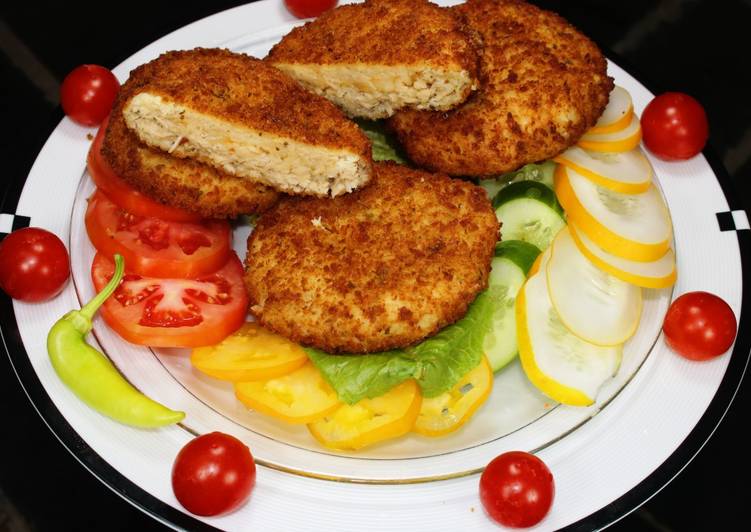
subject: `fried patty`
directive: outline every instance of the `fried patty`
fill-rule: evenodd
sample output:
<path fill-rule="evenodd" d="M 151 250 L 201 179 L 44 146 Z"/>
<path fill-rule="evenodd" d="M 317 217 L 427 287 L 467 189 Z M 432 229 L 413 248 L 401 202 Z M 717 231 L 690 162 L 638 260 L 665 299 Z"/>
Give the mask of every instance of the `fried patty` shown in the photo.
<path fill-rule="evenodd" d="M 225 50 L 199 49 L 169 52 L 134 70 L 126 84 L 122 105 L 122 114 L 128 128 L 144 143 L 177 157 L 194 159 L 233 175 L 265 184 L 284 193 L 334 196 L 351 191 L 367 182 L 372 170 L 371 146 L 368 138 L 329 101 L 308 91 L 281 71 L 260 60 Z"/>
<path fill-rule="evenodd" d="M 261 216 L 248 241 L 245 281 L 251 303 L 251 314 L 264 326 L 294 341 L 330 352 L 366 353 L 403 347 L 420 341 L 462 317 L 478 293 L 487 287 L 491 261 L 499 233 L 499 224 L 484 190 L 466 181 L 412 169 L 392 163 L 375 163 L 372 184 L 351 194 L 333 199 L 287 197 Z"/>
<path fill-rule="evenodd" d="M 240 215 L 261 213 L 278 200 L 279 193 L 265 185 L 231 175 L 194 160 L 174 157 L 159 150 L 151 148 L 140 142 L 134 134 L 125 125 L 121 111 L 122 99 L 111 113 L 110 122 L 103 141 L 102 154 L 116 174 L 142 193 L 162 203 L 196 213 L 205 218 L 234 218 Z"/>
<path fill-rule="evenodd" d="M 421 109 L 448 110 L 462 103 L 477 86 L 477 50 L 461 19 L 448 10 L 424 0 L 369 0 L 361 4 L 340 6 L 291 31 L 270 51 L 267 60 L 299 81 L 305 86 L 335 103 L 351 116 L 375 119 L 391 116 L 395 110 L 405 107 Z"/>
<path fill-rule="evenodd" d="M 405 110 L 398 113 L 389 121 L 410 158 L 421 167 L 454 175 L 485 177 L 512 171 L 525 164 L 550 158 L 575 143 L 586 130 L 593 126 L 606 106 L 613 83 L 606 73 L 607 63 L 597 46 L 558 15 L 518 0 L 470 0 L 451 9 L 464 16 L 469 26 L 480 34 L 483 41 L 479 90 L 462 106 L 447 113 Z"/>

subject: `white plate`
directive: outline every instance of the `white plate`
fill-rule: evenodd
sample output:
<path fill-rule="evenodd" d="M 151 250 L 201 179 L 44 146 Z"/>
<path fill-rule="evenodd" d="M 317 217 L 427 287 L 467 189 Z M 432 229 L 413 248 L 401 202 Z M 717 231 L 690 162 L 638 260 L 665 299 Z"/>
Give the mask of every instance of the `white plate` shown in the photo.
<path fill-rule="evenodd" d="M 85 195 L 94 187 L 84 171 L 89 131 L 65 119 L 54 131 L 35 162 L 18 203 L 17 213 L 30 217 L 32 225 L 50 229 L 70 244 L 74 280 L 57 299 L 40 305 L 13 304 L 21 345 L 5 332 L 15 324 L 3 315 L 3 331 L 12 361 L 32 401 L 58 437 L 103 482 L 162 521 L 177 527 L 196 529 L 201 521 L 183 514 L 170 489 L 170 467 L 177 452 L 194 434 L 219 430 L 236 435 L 248 444 L 261 465 L 251 503 L 229 516 L 200 520 L 219 528 L 237 530 L 362 530 L 409 529 L 416 530 L 497 529 L 484 515 L 477 494 L 478 472 L 493 456 L 510 449 L 534 451 L 549 465 L 556 479 L 556 502 L 539 529 L 556 529 L 573 524 L 591 528 L 609 523 L 649 497 L 683 467 L 709 436 L 731 401 L 748 359 L 748 336 L 740 336 L 734 354 L 699 365 L 673 355 L 657 337 L 670 294 L 666 291 L 649 291 L 640 330 L 625 351 L 623 368 L 590 409 L 550 406 L 525 380 L 517 365 L 497 377 L 492 399 L 458 435 L 436 440 L 412 436 L 352 456 L 323 450 L 310 439 L 305 429 L 294 430 L 247 411 L 235 401 L 229 387 L 195 373 L 180 352 L 151 351 L 124 343 L 98 319 L 92 341 L 107 353 L 131 382 L 157 400 L 189 413 L 183 425 L 150 432 L 118 425 L 83 406 L 57 378 L 47 358 L 44 342 L 47 330 L 58 317 L 94 294 L 87 275 L 93 252 L 82 226 Z M 702 289 L 719 294 L 740 315 L 742 298 L 741 233 L 720 230 L 717 214 L 731 210 L 710 164 L 701 156 L 680 164 L 652 161 L 673 217 L 679 276 L 676 293 Z M 223 12 L 180 29 L 132 56 L 114 71 L 122 82 L 131 69 L 169 50 L 218 45 L 261 57 L 294 23 L 278 1 L 265 1 Z M 652 99 L 649 91 L 611 61 L 608 73 L 631 93 L 637 113 Z M 744 257 L 748 256 L 748 239 L 742 236 Z"/>

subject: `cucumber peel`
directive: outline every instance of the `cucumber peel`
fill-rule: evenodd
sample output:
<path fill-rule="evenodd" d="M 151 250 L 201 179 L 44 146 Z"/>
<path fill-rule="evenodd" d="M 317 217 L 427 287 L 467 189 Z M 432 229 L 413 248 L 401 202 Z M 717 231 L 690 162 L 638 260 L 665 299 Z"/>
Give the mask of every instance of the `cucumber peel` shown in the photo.
<path fill-rule="evenodd" d="M 514 359 L 518 353 L 518 348 L 516 338 L 515 302 L 517 293 L 525 281 L 527 273 L 541 251 L 534 246 L 526 242 L 516 240 L 502 241 L 496 248 L 490 276 L 489 287 L 487 292 L 492 303 L 492 326 L 484 338 L 483 349 L 494 372 L 499 371 Z"/>
<path fill-rule="evenodd" d="M 545 185 L 535 181 L 521 181 L 510 185 L 500 191 L 493 200 L 493 206 L 497 216 L 502 225 L 501 231 L 504 240 L 522 240 L 532 244 L 541 250 L 547 249 L 554 236 L 566 225 L 564 212 L 553 191 Z"/>

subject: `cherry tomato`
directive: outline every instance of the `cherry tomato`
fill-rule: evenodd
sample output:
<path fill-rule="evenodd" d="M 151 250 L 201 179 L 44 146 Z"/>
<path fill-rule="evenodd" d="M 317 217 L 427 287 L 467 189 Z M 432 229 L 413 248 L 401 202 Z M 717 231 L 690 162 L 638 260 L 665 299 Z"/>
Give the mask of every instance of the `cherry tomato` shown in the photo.
<path fill-rule="evenodd" d="M 115 173 L 101 154 L 101 149 L 108 121 L 106 118 L 99 129 L 90 149 L 87 160 L 87 167 L 92 179 L 98 188 L 102 190 L 111 201 L 121 208 L 135 215 L 147 217 L 153 217 L 168 221 L 181 222 L 197 222 L 202 219 L 199 215 L 157 202 L 133 188 Z"/>
<path fill-rule="evenodd" d="M 641 123 L 644 143 L 649 150 L 659 157 L 668 160 L 677 160 L 688 159 L 701 152 L 705 145 L 708 137 L 708 123 L 706 114 L 701 104 L 697 100 L 686 94 L 674 92 L 668 92 L 655 97 L 646 107 L 641 118 Z"/>
<path fill-rule="evenodd" d="M 293 15 L 299 18 L 308 18 L 315 17 L 332 8 L 337 4 L 337 0 L 284 0 L 287 8 Z"/>
<path fill-rule="evenodd" d="M 146 276 L 170 278 L 190 278 L 216 271 L 226 263 L 230 253 L 231 236 L 228 222 L 221 220 L 206 220 L 200 223 L 169 222 L 155 218 L 136 216 L 121 209 L 107 198 L 101 191 L 97 190 L 89 200 L 85 221 L 88 236 L 96 249 L 109 257 L 117 253 L 122 255 L 130 272 Z"/>
<path fill-rule="evenodd" d="M 236 255 L 232 253 L 226 265 L 216 272 L 196 279 L 165 279 L 139 276 L 128 272 L 126 263 L 126 274 L 118 288 L 100 309 L 100 314 L 107 324 L 124 339 L 134 344 L 158 347 L 197 347 L 216 344 L 241 327 L 246 318 L 248 301 L 243 282 L 243 267 Z M 101 291 L 114 273 L 114 263 L 98 252 L 92 264 L 92 278 L 97 291 Z"/>
<path fill-rule="evenodd" d="M 99 124 L 108 116 L 119 89 L 119 82 L 111 71 L 101 66 L 95 65 L 81 65 L 70 72 L 63 81 L 60 94 L 62 107 L 67 116 L 77 123 L 87 126 L 93 126 Z"/>
<path fill-rule="evenodd" d="M 213 432 L 193 439 L 181 449 L 176 458 L 172 470 L 172 485 L 174 494 L 180 503 L 190 512 L 198 515 L 209 516 L 227 513 L 241 506 L 249 497 L 255 483 L 256 471 L 254 460 L 248 447 L 239 440 L 229 435 L 218 432 Z"/>
<path fill-rule="evenodd" d="M 14 231 L 5 237 L 0 244 L 0 287 L 10 296 L 15 299 L 28 302 L 36 302 L 50 299 L 61 292 L 70 275 L 69 256 L 64 244 L 55 234 L 43 229 L 30 227 Z"/>
<path fill-rule="evenodd" d="M 737 330 L 736 318 L 730 306 L 721 298 L 711 293 L 698 291 L 684 294 L 677 298 L 668 309 L 663 326 L 666 342 L 674 351 L 691 360 L 706 360 L 723 354 L 732 346 Z"/>
<path fill-rule="evenodd" d="M 513 527 L 530 527 L 541 521 L 547 514 L 553 502 L 555 490 L 553 476 L 545 464 L 534 455 L 519 451 L 511 451 L 498 456 L 489 463 L 480 479 L 480 498 L 486 511 L 492 519 L 504 526 Z"/>

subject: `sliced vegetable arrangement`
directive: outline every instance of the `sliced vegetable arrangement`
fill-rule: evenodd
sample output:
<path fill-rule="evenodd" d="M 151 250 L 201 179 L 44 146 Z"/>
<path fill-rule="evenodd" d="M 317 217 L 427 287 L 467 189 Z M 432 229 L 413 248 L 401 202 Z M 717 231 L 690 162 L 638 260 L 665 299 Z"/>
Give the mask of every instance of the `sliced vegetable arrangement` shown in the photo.
<path fill-rule="evenodd" d="M 553 186 L 556 199 L 562 206 L 568 226 L 552 230 L 554 238 L 540 246 L 544 253 L 532 269 L 516 300 L 516 332 L 522 366 L 531 382 L 546 395 L 564 404 L 583 406 L 594 403 L 600 387 L 615 374 L 620 365 L 623 345 L 635 332 L 639 323 L 642 305 L 641 287 L 662 288 L 672 285 L 676 280 L 675 255 L 671 247 L 672 229 L 666 205 L 653 180 L 653 169 L 638 148 L 642 130 L 628 92 L 617 86 L 601 119 L 577 144 L 556 157 Z M 524 239 L 535 238 L 529 233 L 520 236 Z"/>
<path fill-rule="evenodd" d="M 105 126 L 99 129 L 88 156 L 88 169 L 99 187 L 89 200 L 85 221 L 88 235 L 98 252 L 92 264 L 92 280 L 98 291 L 111 280 L 115 267 L 107 257 L 117 252 L 125 257 L 128 270 L 111 298 L 104 303 L 100 313 L 108 325 L 129 342 L 156 347 L 196 347 L 218 343 L 245 323 L 248 301 L 242 282 L 243 266 L 231 248 L 231 231 L 227 221 L 197 219 L 195 215 L 151 201 L 142 201 L 142 195 L 132 189 L 113 172 L 100 153 Z"/>

